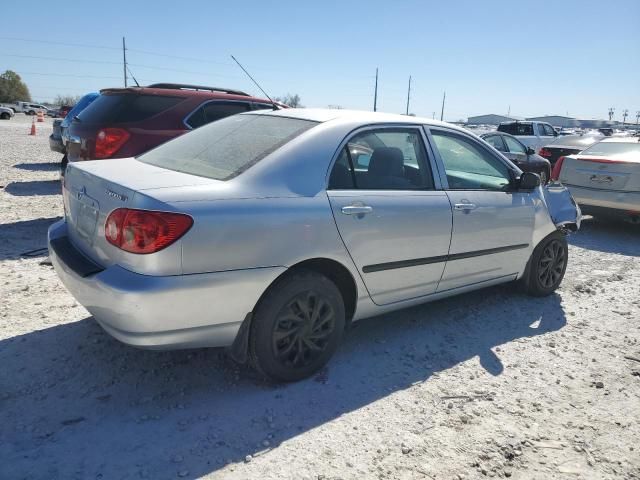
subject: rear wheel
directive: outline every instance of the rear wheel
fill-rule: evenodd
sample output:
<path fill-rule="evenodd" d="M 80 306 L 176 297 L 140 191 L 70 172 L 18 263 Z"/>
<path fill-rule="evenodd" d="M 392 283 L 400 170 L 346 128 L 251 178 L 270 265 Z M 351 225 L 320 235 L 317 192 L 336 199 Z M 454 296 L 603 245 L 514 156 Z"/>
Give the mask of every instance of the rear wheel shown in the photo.
<path fill-rule="evenodd" d="M 344 331 L 345 321 L 345 311 L 342 297 L 336 285 L 326 277 L 316 272 L 302 270 L 292 273 L 278 280 L 269 290 L 256 308 L 252 322 L 249 340 L 249 351 L 252 363 L 257 370 L 270 380 L 288 382 L 300 380 L 313 374 L 324 366 L 338 347 Z"/>
<path fill-rule="evenodd" d="M 547 296 L 556 290 L 562 282 L 567 267 L 568 259 L 568 246 L 565 236 L 560 232 L 555 232 L 547 237 L 537 246 L 532 255 L 525 281 L 526 292 L 534 296 Z"/>

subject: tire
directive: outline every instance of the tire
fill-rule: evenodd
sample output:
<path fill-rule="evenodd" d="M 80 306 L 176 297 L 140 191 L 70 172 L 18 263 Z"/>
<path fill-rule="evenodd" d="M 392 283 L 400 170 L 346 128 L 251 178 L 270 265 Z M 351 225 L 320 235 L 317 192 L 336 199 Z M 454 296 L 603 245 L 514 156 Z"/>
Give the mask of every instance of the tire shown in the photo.
<path fill-rule="evenodd" d="M 322 368 L 335 352 L 341 341 L 345 327 L 345 314 L 344 303 L 341 293 L 334 283 L 326 277 L 316 272 L 305 270 L 298 270 L 281 277 L 268 290 L 255 309 L 249 336 L 249 355 L 253 366 L 262 375 L 271 381 L 282 382 L 293 382 L 309 377 Z"/>
<path fill-rule="evenodd" d="M 32 116 L 33 116 L 37 113 L 34 111 L 29 111 L 27 114 L 27 115 Z"/>
<path fill-rule="evenodd" d="M 530 295 L 539 297 L 551 295 L 560 285 L 564 276 L 568 262 L 568 245 L 565 236 L 562 232 L 554 232 L 539 243 L 531 256 L 527 270 L 523 279 L 525 292 Z"/>
<path fill-rule="evenodd" d="M 9 120 L 11 116 L 9 113 L 5 112 L 4 112 L 0 114 L 0 118 L 4 120 Z"/>

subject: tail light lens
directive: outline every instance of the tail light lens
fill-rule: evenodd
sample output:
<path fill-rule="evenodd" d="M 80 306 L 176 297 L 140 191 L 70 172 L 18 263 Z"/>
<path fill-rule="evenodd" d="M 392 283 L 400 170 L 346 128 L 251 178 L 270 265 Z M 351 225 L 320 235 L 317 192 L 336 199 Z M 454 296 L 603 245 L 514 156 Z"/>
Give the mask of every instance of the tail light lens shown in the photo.
<path fill-rule="evenodd" d="M 183 236 L 193 225 L 193 220 L 190 216 L 178 213 L 140 210 L 120 208 L 111 212 L 105 223 L 105 237 L 108 242 L 125 251 L 137 254 L 147 254 L 159 251 L 169 246 Z"/>
<path fill-rule="evenodd" d="M 560 172 L 562 168 L 562 165 L 565 159 L 564 155 L 563 157 L 559 157 L 555 164 L 551 173 L 551 179 L 554 180 L 558 180 L 559 178 Z"/>
<path fill-rule="evenodd" d="M 119 128 L 105 128 L 98 131 L 95 144 L 95 158 L 100 159 L 110 157 L 119 150 L 126 141 L 130 138 L 130 134 L 126 130 Z"/>
<path fill-rule="evenodd" d="M 551 151 L 544 147 L 540 149 L 538 153 L 539 155 L 545 158 L 550 158 L 552 155 Z"/>

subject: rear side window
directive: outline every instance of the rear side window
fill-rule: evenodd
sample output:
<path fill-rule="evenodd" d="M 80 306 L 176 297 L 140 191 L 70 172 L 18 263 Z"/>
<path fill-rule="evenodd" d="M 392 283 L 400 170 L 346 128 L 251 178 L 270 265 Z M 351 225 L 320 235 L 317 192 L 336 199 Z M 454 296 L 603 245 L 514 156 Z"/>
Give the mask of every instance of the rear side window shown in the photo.
<path fill-rule="evenodd" d="M 506 152 L 507 150 L 500 135 L 491 135 L 484 138 L 484 140 L 498 150 L 502 152 Z"/>
<path fill-rule="evenodd" d="M 632 143 L 620 142 L 600 142 L 592 146 L 581 152 L 581 155 L 604 156 L 628 156 L 631 158 L 640 159 L 640 143 L 636 142 Z"/>
<path fill-rule="evenodd" d="M 186 123 L 193 128 L 197 128 L 208 123 L 233 115 L 244 112 L 249 111 L 249 104 L 241 102 L 210 102 L 203 105 L 187 118 Z"/>
<path fill-rule="evenodd" d="M 247 114 L 231 116 L 204 126 L 166 143 L 138 157 L 139 161 L 171 170 L 219 180 L 228 180 L 240 174 L 270 154 L 318 123 L 313 121 L 266 115 Z"/>
<path fill-rule="evenodd" d="M 501 132 L 507 133 L 513 135 L 522 135 L 520 136 L 529 135 L 534 135 L 533 130 L 533 125 L 529 123 L 528 124 L 518 123 L 512 123 L 508 124 L 503 124 L 499 125 L 497 130 Z"/>
<path fill-rule="evenodd" d="M 97 123 L 101 124 L 110 123 L 121 123 L 136 122 L 148 119 L 171 108 L 185 99 L 181 97 L 150 95 L 125 94 L 104 94 L 99 97 L 77 116 L 81 121 L 88 123 Z"/>

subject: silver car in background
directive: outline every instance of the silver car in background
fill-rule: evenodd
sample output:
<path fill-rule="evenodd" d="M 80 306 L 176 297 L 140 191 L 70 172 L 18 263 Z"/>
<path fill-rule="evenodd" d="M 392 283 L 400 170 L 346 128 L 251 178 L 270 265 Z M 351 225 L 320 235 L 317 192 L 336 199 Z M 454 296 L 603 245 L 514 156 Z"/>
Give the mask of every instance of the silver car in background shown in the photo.
<path fill-rule="evenodd" d="M 554 176 L 569 188 L 576 200 L 583 208 L 586 213 L 598 215 L 622 217 L 636 223 L 640 223 L 640 137 L 610 137 L 592 145 L 578 153 L 562 157 L 558 160 L 554 169 Z"/>
<path fill-rule="evenodd" d="M 529 294 L 550 295 L 561 283 L 568 262 L 565 231 L 579 228 L 581 213 L 563 186 L 541 188 L 538 175 L 525 173 L 472 133 L 445 123 L 415 117 L 339 110 L 290 109 L 239 114 L 199 128 L 136 158 L 70 163 L 63 181 L 65 218 L 49 229 L 49 250 L 54 267 L 68 289 L 112 336 L 130 345 L 159 349 L 229 346 L 235 359 L 251 362 L 263 375 L 282 382 L 305 378 L 321 368 L 336 350 L 347 324 L 367 317 L 517 279 Z"/>

